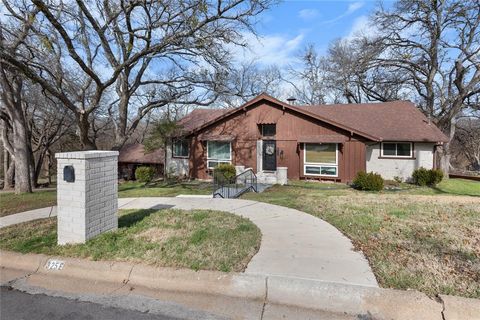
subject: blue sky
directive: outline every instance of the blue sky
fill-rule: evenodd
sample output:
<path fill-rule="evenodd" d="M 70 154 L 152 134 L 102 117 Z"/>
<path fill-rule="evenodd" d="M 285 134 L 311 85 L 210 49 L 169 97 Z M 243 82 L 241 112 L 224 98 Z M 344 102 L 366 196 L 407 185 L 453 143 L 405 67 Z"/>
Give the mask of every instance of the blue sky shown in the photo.
<path fill-rule="evenodd" d="M 313 43 L 321 53 L 325 52 L 330 42 L 337 38 L 350 37 L 357 32 L 369 33 L 373 29 L 367 24 L 367 18 L 376 6 L 377 1 L 318 0 L 302 1 L 288 0 L 282 2 L 270 10 L 261 14 L 257 28 L 259 34 L 262 38 L 256 39 L 250 35 L 246 36 L 251 44 L 251 50 L 243 55 L 244 60 L 254 59 L 262 65 L 276 64 L 282 67 L 292 63 L 296 55 L 308 44 Z M 386 5 L 392 2 L 387 1 Z"/>

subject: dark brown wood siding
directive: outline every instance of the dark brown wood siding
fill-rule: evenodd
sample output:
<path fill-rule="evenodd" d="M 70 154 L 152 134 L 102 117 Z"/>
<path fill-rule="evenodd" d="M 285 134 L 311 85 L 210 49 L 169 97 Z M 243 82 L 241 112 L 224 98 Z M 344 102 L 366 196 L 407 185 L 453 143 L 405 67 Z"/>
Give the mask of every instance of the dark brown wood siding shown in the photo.
<path fill-rule="evenodd" d="M 347 141 L 352 139 L 351 133 L 294 111 L 284 110 L 276 104 L 268 102 L 261 102 L 236 113 L 196 133 L 193 138 L 190 156 L 190 177 L 209 180 L 210 174 L 206 167 L 206 142 L 199 139 L 203 136 L 233 136 L 232 145 L 232 164 L 253 168 L 257 172 L 257 153 L 256 148 L 257 140 L 262 139 L 258 124 L 276 123 L 276 136 L 271 138 L 277 142 L 277 167 L 288 167 L 288 179 L 306 178 L 303 174 L 303 147 L 299 140 L 303 136 L 343 135 Z M 351 181 L 358 170 L 365 170 L 365 144 L 361 141 L 357 141 L 353 135 L 354 140 L 340 145 L 339 156 L 339 181 Z"/>

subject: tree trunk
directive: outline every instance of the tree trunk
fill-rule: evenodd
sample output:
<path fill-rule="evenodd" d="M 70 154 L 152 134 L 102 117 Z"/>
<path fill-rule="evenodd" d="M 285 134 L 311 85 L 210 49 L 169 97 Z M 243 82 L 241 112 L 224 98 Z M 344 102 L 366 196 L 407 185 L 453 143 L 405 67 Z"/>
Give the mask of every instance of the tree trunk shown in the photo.
<path fill-rule="evenodd" d="M 13 132 L 13 145 L 15 157 L 15 193 L 19 193 L 32 192 L 31 177 L 31 155 L 28 143 L 28 137 L 27 128 L 23 112 L 20 106 L 17 105 L 11 112 Z"/>
<path fill-rule="evenodd" d="M 15 162 L 12 160 L 11 160 L 5 177 L 4 190 L 11 190 L 14 188 L 15 170 Z"/>
<path fill-rule="evenodd" d="M 451 165 L 450 161 L 451 159 L 451 152 L 450 145 L 453 140 L 455 134 L 456 124 L 456 119 L 452 118 L 448 122 L 445 126 L 444 132 L 450 140 L 448 142 L 444 143 L 439 154 L 440 156 L 440 169 L 443 171 L 445 180 L 449 178 L 449 173 Z"/>
<path fill-rule="evenodd" d="M 9 153 L 5 148 L 4 151 L 4 183 L 3 190 L 10 190 L 14 188 L 14 172 L 15 166 L 14 161 L 9 154 Z"/>
<path fill-rule="evenodd" d="M 79 131 L 79 135 L 81 146 L 83 150 L 96 150 L 97 148 L 95 143 L 89 137 L 90 126 L 89 119 L 89 114 L 87 113 L 80 113 L 78 114 L 77 115 L 77 123 Z"/>

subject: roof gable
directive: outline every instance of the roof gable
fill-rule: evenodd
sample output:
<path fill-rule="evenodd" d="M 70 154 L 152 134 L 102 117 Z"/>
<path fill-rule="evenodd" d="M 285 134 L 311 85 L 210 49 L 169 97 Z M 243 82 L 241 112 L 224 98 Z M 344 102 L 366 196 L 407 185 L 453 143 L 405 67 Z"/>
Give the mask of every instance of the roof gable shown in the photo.
<path fill-rule="evenodd" d="M 222 113 L 208 121 L 204 121 L 201 125 L 197 125 L 189 130 L 184 126 L 184 129 L 193 133 L 197 132 L 222 120 L 238 112 L 243 111 L 252 106 L 260 102 L 265 101 L 275 104 L 279 106 L 284 109 L 287 109 L 291 111 L 305 115 L 309 117 L 329 124 L 334 126 L 359 135 L 372 140 L 376 141 L 380 141 L 379 138 L 351 127 L 342 124 L 317 114 L 311 112 L 283 102 L 264 93 L 240 106 L 236 108 L 230 109 L 216 109 L 222 111 Z M 197 109 L 200 110 L 206 110 L 204 109 Z M 182 125 L 181 121 L 179 124 Z M 201 120 L 198 123 L 202 122 Z"/>

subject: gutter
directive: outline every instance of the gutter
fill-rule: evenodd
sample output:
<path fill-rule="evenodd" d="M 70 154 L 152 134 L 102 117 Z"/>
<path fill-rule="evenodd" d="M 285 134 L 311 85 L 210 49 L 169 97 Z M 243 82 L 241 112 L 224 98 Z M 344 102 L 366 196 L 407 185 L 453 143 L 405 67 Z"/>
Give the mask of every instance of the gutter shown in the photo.
<path fill-rule="evenodd" d="M 326 282 L 308 279 L 257 274 L 227 273 L 212 271 L 197 271 L 183 269 L 163 268 L 128 262 L 96 261 L 31 254 L 24 255 L 6 251 L 0 251 L 0 262 L 2 283 L 23 291 L 33 290 L 38 293 L 52 292 L 75 299 L 95 294 L 127 302 L 132 295 L 174 303 L 203 312 L 225 317 L 239 319 L 304 319 L 308 318 L 323 319 L 380 319 L 403 320 L 420 319 L 424 320 L 459 319 L 480 319 L 480 300 L 441 295 L 433 299 L 415 290 L 399 290 Z M 59 269 L 48 269 L 52 265 L 62 265 Z M 120 306 L 124 308 L 136 308 L 127 304 Z"/>

